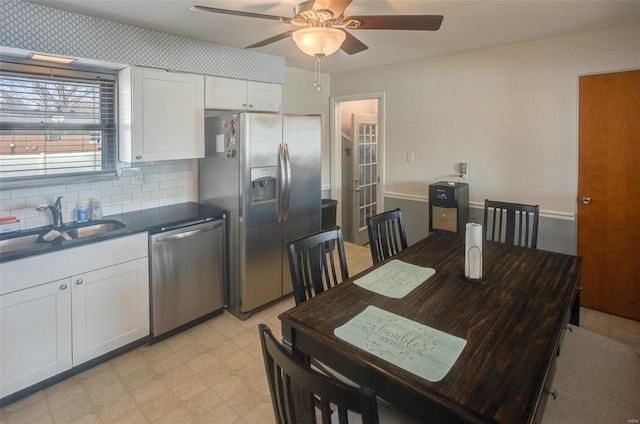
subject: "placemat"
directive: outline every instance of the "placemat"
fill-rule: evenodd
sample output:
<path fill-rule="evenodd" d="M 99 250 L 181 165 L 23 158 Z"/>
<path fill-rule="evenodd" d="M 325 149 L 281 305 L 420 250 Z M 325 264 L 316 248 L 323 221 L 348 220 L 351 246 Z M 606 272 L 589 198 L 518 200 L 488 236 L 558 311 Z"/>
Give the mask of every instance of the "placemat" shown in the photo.
<path fill-rule="evenodd" d="M 427 268 L 393 259 L 382 266 L 355 280 L 354 284 L 369 290 L 388 297 L 397 298 L 402 298 L 437 272 L 432 268 Z"/>
<path fill-rule="evenodd" d="M 466 340 L 440 331 L 373 306 L 368 306 L 365 310 L 343 325 L 334 330 L 335 335 L 346 342 L 366 351 L 431 382 L 438 382 L 447 374 L 463 350 L 466 344 Z"/>

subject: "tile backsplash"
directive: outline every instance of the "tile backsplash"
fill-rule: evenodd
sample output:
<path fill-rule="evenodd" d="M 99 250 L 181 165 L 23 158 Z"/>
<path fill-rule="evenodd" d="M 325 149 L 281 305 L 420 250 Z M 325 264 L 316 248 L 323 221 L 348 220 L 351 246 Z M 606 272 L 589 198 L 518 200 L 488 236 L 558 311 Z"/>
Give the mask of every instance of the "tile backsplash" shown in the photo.
<path fill-rule="evenodd" d="M 58 184 L 49 186 L 4 190 L 0 191 L 0 217 L 13 216 L 20 220 L 20 229 L 28 229 L 52 224 L 52 216 L 50 211 L 38 212 L 35 207 L 42 204 L 53 204 L 58 196 L 63 196 L 61 201 L 64 222 L 75 221 L 77 205 L 83 200 L 88 208 L 92 199 L 97 199 L 101 202 L 104 216 L 197 200 L 197 160 L 179 160 L 172 161 L 148 163 L 136 168 L 122 168 L 120 178 L 111 180 L 81 183 Z"/>

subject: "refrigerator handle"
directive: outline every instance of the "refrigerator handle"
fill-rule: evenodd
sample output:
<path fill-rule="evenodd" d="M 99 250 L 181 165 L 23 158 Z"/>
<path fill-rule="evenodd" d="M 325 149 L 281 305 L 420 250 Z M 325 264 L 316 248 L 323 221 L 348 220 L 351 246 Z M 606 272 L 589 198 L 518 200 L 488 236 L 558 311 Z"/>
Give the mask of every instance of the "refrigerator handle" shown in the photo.
<path fill-rule="evenodd" d="M 282 223 L 284 214 L 284 200 L 286 189 L 286 170 L 285 159 L 283 151 L 283 145 L 279 143 L 278 148 L 278 165 L 280 176 L 279 180 L 277 197 L 278 199 L 278 216 L 277 221 Z"/>
<path fill-rule="evenodd" d="M 284 205 L 284 209 L 283 220 L 286 221 L 288 220 L 288 214 L 290 202 L 291 192 L 292 177 L 291 172 L 291 164 L 288 146 L 285 142 L 284 147 L 284 152 L 286 175 L 286 187 L 283 205 Z"/>

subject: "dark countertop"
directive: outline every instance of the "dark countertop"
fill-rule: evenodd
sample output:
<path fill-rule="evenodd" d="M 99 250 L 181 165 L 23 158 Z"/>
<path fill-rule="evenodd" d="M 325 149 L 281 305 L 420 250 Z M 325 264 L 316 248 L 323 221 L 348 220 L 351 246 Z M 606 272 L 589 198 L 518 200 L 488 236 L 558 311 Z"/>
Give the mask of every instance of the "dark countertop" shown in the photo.
<path fill-rule="evenodd" d="M 140 231 L 159 232 L 172 227 L 182 226 L 191 222 L 209 218 L 218 219 L 222 218 L 227 212 L 223 210 L 213 207 L 193 202 L 188 202 L 175 205 L 154 208 L 114 215 L 104 218 L 107 219 L 112 219 L 120 221 L 133 231 L 139 232 Z"/>
<path fill-rule="evenodd" d="M 106 216 L 100 221 L 91 221 L 82 224 L 70 223 L 65 223 L 65 229 L 68 229 L 90 225 L 104 221 L 116 220 L 126 225 L 125 228 L 98 235 L 72 240 L 65 240 L 61 237 L 51 242 L 37 242 L 34 247 L 0 254 L 0 263 L 79 246 L 147 231 L 151 233 L 158 232 L 207 219 L 219 219 L 226 215 L 227 211 L 193 202 L 178 204 Z M 22 231 L 16 234 L 0 236 L 0 241 L 12 238 L 38 234 L 46 234 L 53 226 L 47 226 Z"/>

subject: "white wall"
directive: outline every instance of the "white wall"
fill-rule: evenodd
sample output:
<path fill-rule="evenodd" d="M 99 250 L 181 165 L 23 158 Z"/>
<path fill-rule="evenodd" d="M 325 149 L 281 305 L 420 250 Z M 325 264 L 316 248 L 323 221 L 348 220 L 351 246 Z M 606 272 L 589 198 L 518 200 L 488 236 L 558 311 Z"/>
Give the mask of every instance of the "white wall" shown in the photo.
<path fill-rule="evenodd" d="M 330 142 L 329 119 L 329 102 L 330 86 L 329 75 L 325 74 L 320 74 L 321 91 L 318 91 L 313 85 L 315 80 L 314 72 L 295 68 L 286 67 L 285 72 L 285 81 L 282 92 L 283 104 L 283 113 L 296 114 L 320 114 L 323 116 L 322 151 L 322 184 L 323 188 L 329 188 L 331 175 L 330 168 Z"/>
<path fill-rule="evenodd" d="M 640 24 L 630 25 L 465 52 L 428 59 L 337 74 L 331 76 L 331 96 L 384 91 L 386 100 L 386 171 L 385 192 L 426 197 L 428 184 L 443 179 L 455 179 L 455 163 L 468 162 L 471 203 L 480 203 L 487 197 L 511 201 L 540 204 L 543 214 L 571 220 L 575 217 L 577 190 L 577 159 L 578 79 L 580 75 L 640 68 Z M 406 163 L 406 152 L 415 153 L 415 163 Z"/>
<path fill-rule="evenodd" d="M 378 112 L 378 103 L 377 99 L 367 99 L 365 100 L 347 101 L 340 103 L 340 119 L 341 133 L 351 136 L 352 130 L 352 114 L 371 114 L 376 115 Z"/>

